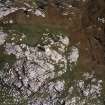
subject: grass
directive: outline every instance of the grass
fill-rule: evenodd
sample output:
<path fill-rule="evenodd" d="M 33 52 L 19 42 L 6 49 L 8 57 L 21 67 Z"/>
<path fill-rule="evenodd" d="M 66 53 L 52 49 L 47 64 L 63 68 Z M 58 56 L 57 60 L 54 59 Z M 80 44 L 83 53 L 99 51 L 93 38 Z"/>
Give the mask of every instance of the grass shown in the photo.
<path fill-rule="evenodd" d="M 15 33 L 18 33 L 16 37 L 15 35 L 15 40 L 16 38 L 15 42 L 19 44 L 22 43 L 24 43 L 31 46 L 35 46 L 36 44 L 40 42 L 41 36 L 42 38 L 43 33 L 48 33 L 49 32 L 55 34 L 63 33 L 66 34 L 66 33 L 62 27 L 61 26 L 57 26 L 48 24 L 43 24 L 37 23 L 39 24 L 15 24 L 11 26 L 6 27 L 5 31 L 6 29 L 6 31 L 9 30 L 7 31 L 11 30 L 15 30 Z M 21 42 L 19 41 L 21 33 L 24 33 L 26 36 Z M 11 32 L 7 39 L 7 42 L 11 42 L 12 34 L 11 36 Z M 19 34 L 20 32 L 20 36 Z"/>

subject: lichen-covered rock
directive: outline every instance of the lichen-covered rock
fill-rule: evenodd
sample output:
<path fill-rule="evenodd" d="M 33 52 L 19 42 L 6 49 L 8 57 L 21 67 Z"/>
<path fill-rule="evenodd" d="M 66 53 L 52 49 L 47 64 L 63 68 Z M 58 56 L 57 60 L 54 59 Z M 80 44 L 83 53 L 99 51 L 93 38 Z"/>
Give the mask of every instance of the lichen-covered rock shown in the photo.
<path fill-rule="evenodd" d="M 11 82 L 15 83 L 15 79 L 16 79 L 16 84 L 20 89 L 20 87 L 23 88 L 23 91 L 25 90 L 24 88 L 30 88 L 28 89 L 34 92 L 38 91 L 38 90 L 47 80 L 52 79 L 56 77 L 57 73 L 61 72 L 61 74 L 59 76 L 63 74 L 66 70 L 67 62 L 66 55 L 64 55 L 69 44 L 68 40 L 70 40 L 66 37 L 56 36 L 59 38 L 57 42 L 53 42 L 55 41 L 47 36 L 44 38 L 48 38 L 44 41 L 46 42 L 42 42 L 43 44 L 43 46 L 42 47 L 39 43 L 36 47 L 31 47 L 27 45 L 23 44 L 19 45 L 13 45 L 10 43 L 6 43 L 5 48 L 6 52 L 10 55 L 11 54 L 15 55 L 18 60 L 17 61 L 11 69 L 11 71 L 14 73 L 10 76 L 15 77 L 10 79 L 14 80 L 14 81 Z M 52 48 L 54 47 L 52 46 L 56 46 L 56 45 L 60 46 L 56 48 L 56 50 Z M 62 40 L 67 40 L 67 43 L 63 43 L 65 42 Z M 61 48 L 62 50 L 63 51 L 59 51 L 59 49 L 57 48 Z M 58 70 L 56 70 L 56 67 L 58 67 Z M 48 43 L 48 45 L 45 44 Z M 61 67 L 61 71 L 60 69 Z M 15 72 L 14 70 L 15 68 Z M 17 83 L 18 81 L 19 83 Z M 19 84 L 19 86 L 17 85 Z M 52 42 L 49 42 L 50 41 Z M 10 83 L 10 80 L 9 81 Z"/>
<path fill-rule="evenodd" d="M 103 105 L 102 101 L 99 99 L 101 99 L 102 83 L 104 81 L 100 80 L 97 80 L 94 76 L 96 75 L 93 73 L 85 73 L 82 75 L 83 79 L 79 80 L 75 80 L 74 79 L 73 84 L 70 88 L 69 91 L 69 98 L 67 98 L 66 103 L 65 105 L 86 105 L 84 104 L 91 105 Z M 73 95 L 72 97 L 70 96 Z"/>
<path fill-rule="evenodd" d="M 35 102 L 33 102 L 37 105 L 41 103 L 41 102 L 44 103 L 48 104 L 49 102 L 49 98 L 52 97 L 50 105 L 54 105 L 52 104 L 55 103 L 60 99 L 55 99 L 61 94 L 62 94 L 62 90 L 63 92 L 65 88 L 65 81 L 56 79 L 57 78 L 61 77 L 65 72 L 66 74 L 66 70 L 69 69 L 67 64 L 68 60 L 67 57 L 69 52 L 68 51 L 69 46 L 70 42 L 68 37 L 61 34 L 62 35 L 55 35 L 47 33 L 45 35 L 44 33 L 41 39 L 42 41 L 34 47 L 29 46 L 25 44 L 22 44 L 18 45 L 14 43 L 5 43 L 4 48 L 5 48 L 5 52 L 9 55 L 13 54 L 14 55 L 15 55 L 17 60 L 12 67 L 9 68 L 8 76 L 2 79 L 6 82 L 5 83 L 11 86 L 11 84 L 14 88 L 15 90 L 16 88 L 26 97 L 30 96 L 34 93 L 35 95 L 36 93 L 41 94 L 39 98 L 36 97 L 37 100 L 39 100 L 41 101 Z M 45 99 L 40 97 L 44 96 L 42 95 L 45 95 Z M 54 98 L 54 102 L 53 103 L 53 98 Z M 68 56 L 72 56 L 72 54 Z M 41 100 L 39 99 L 41 98 Z M 76 60 L 75 61 L 76 63 Z M 44 99 L 44 102 L 43 100 Z"/>
<path fill-rule="evenodd" d="M 94 54 L 96 50 L 98 48 L 88 44 L 93 43 L 91 40 L 91 35 L 87 36 L 85 40 L 85 38 L 83 29 L 80 33 L 81 28 L 82 16 L 85 12 L 84 9 L 81 13 L 82 8 L 85 9 L 92 6 L 86 6 L 87 3 L 92 3 L 85 0 L 49 0 L 4 0 L 0 0 L 0 28 L 4 30 L 0 30 L 0 105 L 61 105 L 104 105 L 105 101 L 104 100 L 104 76 L 98 79 L 97 75 L 101 75 L 105 69 L 98 70 L 97 65 L 101 66 L 101 64 L 98 60 L 95 64 L 94 62 L 97 58 L 97 53 L 95 57 Z M 99 16 L 98 17 L 98 22 L 104 24 L 104 17 Z M 100 35 L 100 33 L 96 31 L 96 25 L 87 27 L 88 31 L 93 28 L 95 28 L 94 31 Z M 73 35 L 66 36 L 63 32 L 65 30 L 70 31 Z M 99 38 L 95 38 L 95 42 L 102 42 Z M 100 31 L 102 30 L 99 26 L 98 29 Z M 92 52 L 93 54 L 87 55 Z M 96 67 L 93 66 L 97 63 Z M 90 35 L 93 32 L 89 32 Z M 90 40 L 88 43 L 87 39 Z M 86 43 L 86 48 L 84 47 Z M 79 43 L 78 45 L 75 43 Z M 75 41 L 72 40 L 75 39 Z"/>
<path fill-rule="evenodd" d="M 5 76 L 1 75 L 2 79 L 6 85 L 11 87 L 12 89 L 10 94 L 15 98 L 13 99 L 17 99 L 17 102 L 21 101 L 21 100 L 20 94 L 26 101 L 27 99 L 27 105 L 64 105 L 85 105 L 88 101 L 89 105 L 95 105 L 95 103 L 99 103 L 101 105 L 100 99 L 97 99 L 101 97 L 102 84 L 102 80 L 97 80 L 94 76 L 94 71 L 92 74 L 86 73 L 85 73 L 80 77 L 84 79 L 75 80 L 67 82 L 68 78 L 72 78 L 70 76 L 66 79 L 65 76 L 70 72 L 72 77 L 73 70 L 72 72 L 72 67 L 76 65 L 78 61 L 79 55 L 79 51 L 77 47 L 75 46 L 68 46 L 70 45 L 70 41 L 68 37 L 61 34 L 57 35 L 56 34 L 44 33 L 41 38 L 41 42 L 39 43 L 34 47 L 30 46 L 26 44 L 16 44 L 15 42 L 9 43 L 6 42 L 4 45 L 5 51 L 6 54 L 11 55 L 11 54 L 15 55 L 17 60 L 16 61 L 10 68 L 9 64 L 7 68 L 4 69 L 8 69 L 8 70 Z M 96 100 L 93 104 L 92 100 Z"/>

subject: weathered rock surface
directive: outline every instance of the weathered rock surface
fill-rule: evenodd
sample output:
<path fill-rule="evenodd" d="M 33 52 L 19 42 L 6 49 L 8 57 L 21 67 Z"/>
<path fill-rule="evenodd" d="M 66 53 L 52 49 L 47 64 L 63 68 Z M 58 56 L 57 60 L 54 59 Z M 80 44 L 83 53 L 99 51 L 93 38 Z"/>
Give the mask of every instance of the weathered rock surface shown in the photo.
<path fill-rule="evenodd" d="M 105 68 L 104 65 L 105 60 L 104 59 L 105 52 L 104 47 L 105 38 L 104 37 L 104 25 L 105 21 L 104 16 L 104 0 L 100 1 L 100 0 L 93 1 L 85 0 L 39 0 L 33 1 L 29 0 L 25 0 L 19 1 L 15 0 L 5 1 L 1 0 L 0 7 L 0 103 L 3 105 L 104 105 L 105 101 L 104 97 L 105 95 L 104 87 L 105 82 L 104 73 Z M 52 27 L 56 27 L 52 33 L 49 28 L 50 26 L 49 24 L 44 33 L 40 35 L 40 40 L 35 43 L 29 44 L 37 38 L 41 31 L 45 29 L 39 23 L 47 24 L 44 23 L 51 23 Z M 68 36 L 61 32 L 56 33 L 58 25 L 57 24 L 64 28 L 68 32 Z M 29 41 L 27 45 L 27 41 Z"/>

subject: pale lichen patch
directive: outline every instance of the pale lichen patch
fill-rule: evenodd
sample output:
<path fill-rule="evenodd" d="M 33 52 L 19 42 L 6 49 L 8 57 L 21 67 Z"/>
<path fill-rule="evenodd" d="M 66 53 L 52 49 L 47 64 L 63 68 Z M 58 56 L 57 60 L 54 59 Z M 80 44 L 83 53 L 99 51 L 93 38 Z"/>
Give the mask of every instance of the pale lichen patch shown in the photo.
<path fill-rule="evenodd" d="M 7 34 L 1 31 L 0 32 L 0 45 L 4 44 L 5 40 L 7 36 Z"/>

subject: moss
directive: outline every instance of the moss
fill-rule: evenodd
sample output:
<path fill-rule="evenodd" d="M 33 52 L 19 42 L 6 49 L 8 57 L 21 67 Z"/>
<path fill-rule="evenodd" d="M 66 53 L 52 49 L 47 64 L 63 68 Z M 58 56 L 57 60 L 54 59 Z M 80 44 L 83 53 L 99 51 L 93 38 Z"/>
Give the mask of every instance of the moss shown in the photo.
<path fill-rule="evenodd" d="M 5 90 L 0 88 L 0 105 L 15 105 L 13 101 L 13 97 L 10 96 L 8 92 L 8 90 Z"/>
<path fill-rule="evenodd" d="M 28 105 L 26 104 L 27 102 L 21 95 L 18 101 L 18 98 L 13 97 L 15 96 L 10 95 L 10 91 L 9 87 L 4 87 L 6 86 L 2 87 L 0 85 L 0 105 Z"/>
<path fill-rule="evenodd" d="M 14 55 L 10 55 L 6 54 L 4 50 L 2 49 L 0 49 L 0 69 L 1 71 L 4 66 L 6 62 L 7 63 L 11 66 L 16 60 L 16 57 Z"/>

